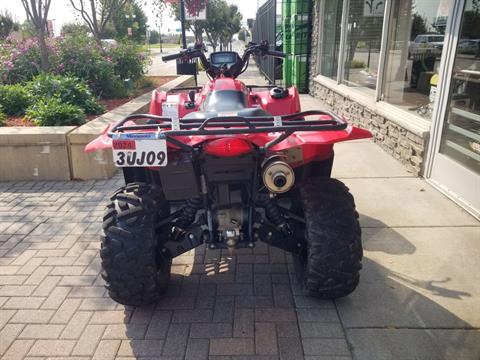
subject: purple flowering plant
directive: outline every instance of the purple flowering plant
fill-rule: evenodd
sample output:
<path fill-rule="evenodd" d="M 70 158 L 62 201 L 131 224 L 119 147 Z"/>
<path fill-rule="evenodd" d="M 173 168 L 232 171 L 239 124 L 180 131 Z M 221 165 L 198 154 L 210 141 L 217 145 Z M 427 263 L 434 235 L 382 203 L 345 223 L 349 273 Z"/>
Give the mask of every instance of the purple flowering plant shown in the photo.
<path fill-rule="evenodd" d="M 50 66 L 49 73 L 57 75 L 69 75 L 84 80 L 96 95 L 104 98 L 121 97 L 126 96 L 126 90 L 123 83 L 124 79 L 140 80 L 144 75 L 149 59 L 144 56 L 133 43 L 121 43 L 117 47 L 102 49 L 93 38 L 80 34 L 47 39 L 47 46 Z M 40 66 L 41 61 L 39 45 L 37 39 L 30 39 L 19 41 L 8 37 L 0 46 L 0 83 L 7 84 L 26 83 L 42 72 Z"/>

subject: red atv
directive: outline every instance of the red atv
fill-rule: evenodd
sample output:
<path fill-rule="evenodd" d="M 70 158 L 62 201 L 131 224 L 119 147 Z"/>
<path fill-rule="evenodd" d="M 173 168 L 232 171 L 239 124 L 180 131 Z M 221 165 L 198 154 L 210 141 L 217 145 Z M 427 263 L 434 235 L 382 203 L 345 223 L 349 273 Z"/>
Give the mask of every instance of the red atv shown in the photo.
<path fill-rule="evenodd" d="M 362 255 L 361 232 L 353 198 L 344 184 L 330 177 L 334 158 L 333 145 L 338 142 L 371 137 L 369 132 L 349 125 L 334 113 L 320 110 L 301 112 L 298 92 L 295 87 L 288 88 L 247 86 L 236 78 L 247 69 L 250 55 L 284 57 L 283 53 L 270 50 L 267 42 L 259 44 L 250 43 L 241 57 L 235 52 L 215 52 L 207 59 L 200 48 L 196 47 L 163 57 L 164 61 L 180 58 L 185 61 L 198 57 L 211 80 L 203 87 L 177 89 L 166 92 L 153 91 L 150 114 L 128 116 L 107 130 L 104 135 L 87 146 L 87 152 L 111 147 L 115 164 L 123 170 L 126 185 L 114 193 L 104 215 L 101 253 L 103 273 L 110 296 L 121 304 L 138 305 L 156 301 L 168 284 L 172 259 L 203 244 L 211 249 L 253 248 L 259 240 L 293 254 L 302 280 L 309 294 L 322 298 L 335 298 L 345 296 L 354 290 L 358 284 Z"/>

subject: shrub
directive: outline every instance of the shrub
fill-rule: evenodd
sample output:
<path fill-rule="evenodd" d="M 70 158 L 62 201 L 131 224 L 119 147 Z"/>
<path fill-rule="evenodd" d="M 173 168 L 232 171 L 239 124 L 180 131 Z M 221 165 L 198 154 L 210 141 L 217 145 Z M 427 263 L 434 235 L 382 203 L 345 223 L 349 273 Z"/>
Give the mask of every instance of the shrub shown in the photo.
<path fill-rule="evenodd" d="M 0 78 L 3 83 L 9 84 L 22 83 L 30 80 L 40 72 L 40 52 L 38 42 L 33 39 L 29 39 L 23 42 L 18 42 L 14 40 L 8 40 L 3 46 L 7 49 L 0 58 Z"/>
<path fill-rule="evenodd" d="M 123 84 L 115 73 L 115 67 L 110 58 L 103 51 L 93 39 L 82 35 L 64 37 L 64 40 L 59 42 L 58 50 L 57 63 L 54 70 L 56 74 L 68 74 L 85 80 L 95 94 L 104 98 L 116 97 L 119 88 L 124 87 Z"/>
<path fill-rule="evenodd" d="M 103 49 L 96 43 L 94 39 L 82 33 L 47 40 L 50 67 L 49 72 L 58 75 L 67 75 L 79 78 L 85 81 L 96 96 L 107 98 L 127 96 L 128 92 L 122 80 L 130 79 L 136 82 L 144 76 L 149 59 L 142 54 L 139 47 L 132 43 L 123 43 L 109 49 Z M 25 41 L 7 40 L 0 48 L 0 81 L 7 84 L 26 83 L 40 74 L 40 55 L 39 46 L 36 40 L 29 39 Z"/>
<path fill-rule="evenodd" d="M 122 80 L 129 79 L 133 81 L 138 81 L 144 76 L 149 59 L 141 52 L 139 47 L 130 42 L 120 43 L 117 47 L 110 48 L 108 53 L 114 66 L 115 72 Z"/>
<path fill-rule="evenodd" d="M 81 108 L 75 105 L 62 103 L 60 99 L 56 98 L 51 98 L 49 99 L 42 99 L 40 100 L 29 108 L 26 113 L 27 118 L 33 121 L 40 126 L 64 126 L 81 125 L 85 123 L 85 113 Z"/>
<path fill-rule="evenodd" d="M 41 74 L 28 83 L 28 88 L 33 97 L 37 99 L 45 98 L 46 99 L 54 97 L 59 99 L 64 103 L 75 105 L 83 109 L 88 114 L 99 114 L 103 113 L 105 109 L 97 100 L 88 87 L 85 82 L 77 78 L 69 76 L 61 76 L 57 75 Z"/>
<path fill-rule="evenodd" d="M 367 43 L 364 41 L 358 41 L 357 46 L 357 48 L 362 49 L 368 48 L 367 47 Z"/>
<path fill-rule="evenodd" d="M 366 63 L 364 61 L 356 59 L 353 59 L 351 63 L 351 68 L 354 69 L 363 69 L 367 67 Z"/>
<path fill-rule="evenodd" d="M 3 109 L 1 105 L 0 106 L 0 127 L 5 126 L 6 124 L 6 117 L 7 117 L 5 113 L 4 114 Z"/>
<path fill-rule="evenodd" d="M 26 109 L 29 105 L 31 101 L 31 97 L 25 87 L 19 84 L 13 85 L 0 85 L 0 104 L 2 107 L 5 114 L 15 116 L 20 116 L 24 114 Z"/>
<path fill-rule="evenodd" d="M 62 25 L 60 32 L 62 36 L 69 35 L 76 35 L 78 34 L 87 35 L 91 32 L 90 31 L 89 27 L 85 24 L 80 24 L 73 22 L 69 22 L 71 23 L 66 23 Z"/>

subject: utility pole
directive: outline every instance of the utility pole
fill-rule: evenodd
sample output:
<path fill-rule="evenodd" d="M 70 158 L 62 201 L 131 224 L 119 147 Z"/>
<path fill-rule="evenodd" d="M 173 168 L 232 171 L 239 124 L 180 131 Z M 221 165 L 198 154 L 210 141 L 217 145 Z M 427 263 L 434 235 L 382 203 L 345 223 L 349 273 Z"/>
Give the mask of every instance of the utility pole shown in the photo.
<path fill-rule="evenodd" d="M 162 28 L 163 18 L 162 14 L 160 14 L 159 25 L 159 41 L 160 53 L 163 53 L 163 47 L 162 42 L 163 44 L 162 37 Z"/>
<path fill-rule="evenodd" d="M 184 0 L 180 0 L 180 19 L 181 23 L 182 39 L 182 45 L 183 49 L 186 49 L 187 47 L 186 37 L 185 22 L 185 11 Z"/>
<path fill-rule="evenodd" d="M 163 48 L 162 44 L 163 42 L 162 40 L 161 27 L 159 29 L 159 37 L 160 53 L 163 53 Z"/>

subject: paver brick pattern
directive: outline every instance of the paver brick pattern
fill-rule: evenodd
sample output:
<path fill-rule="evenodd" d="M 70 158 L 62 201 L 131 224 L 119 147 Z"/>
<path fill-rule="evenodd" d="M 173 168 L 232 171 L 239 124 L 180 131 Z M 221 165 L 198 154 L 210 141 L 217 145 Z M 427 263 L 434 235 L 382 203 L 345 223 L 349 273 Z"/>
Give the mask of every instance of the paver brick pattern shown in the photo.
<path fill-rule="evenodd" d="M 99 242 L 102 215 L 110 193 L 122 185 L 122 178 L 117 176 L 111 180 L 76 182 L 30 182 L 0 183 L 0 356 L 4 359 L 127 359 L 138 358 L 179 360 L 222 359 L 293 360 L 350 359 L 351 355 L 334 302 L 317 300 L 305 296 L 296 282 L 290 257 L 280 250 L 260 243 L 253 249 L 207 251 L 202 246 L 174 260 L 170 286 L 164 298 L 157 304 L 137 308 L 121 306 L 109 298 L 100 275 Z"/>

